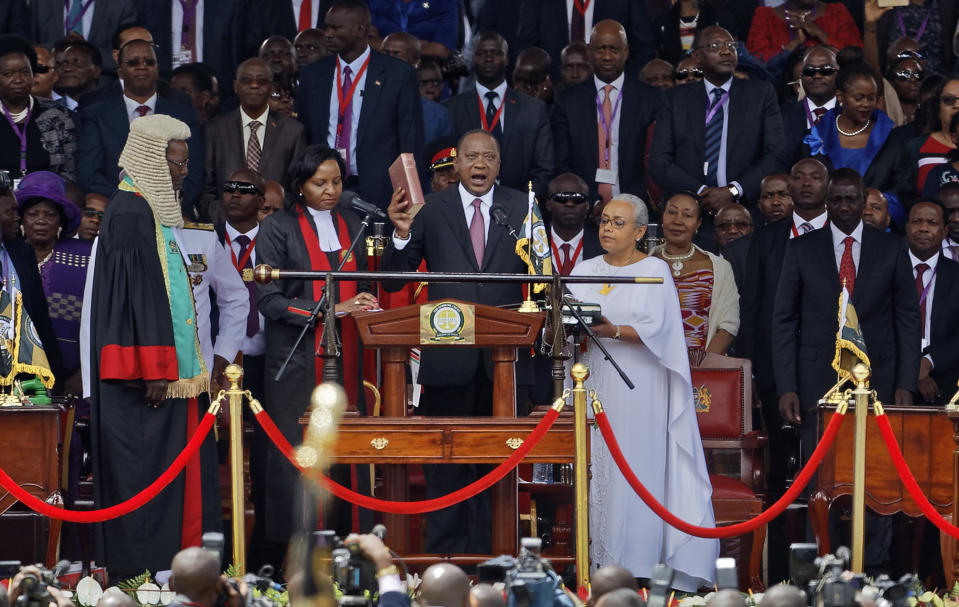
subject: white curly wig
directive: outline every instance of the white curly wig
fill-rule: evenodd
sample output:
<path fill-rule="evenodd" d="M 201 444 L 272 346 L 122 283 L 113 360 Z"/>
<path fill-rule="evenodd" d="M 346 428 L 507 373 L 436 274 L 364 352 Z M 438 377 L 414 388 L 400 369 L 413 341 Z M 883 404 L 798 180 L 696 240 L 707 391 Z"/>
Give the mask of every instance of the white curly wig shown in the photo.
<path fill-rule="evenodd" d="M 174 140 L 186 140 L 190 137 L 191 131 L 187 124 L 168 115 L 155 114 L 136 118 L 131 124 L 129 135 L 119 159 L 119 164 L 153 209 L 162 225 L 179 227 L 183 225 L 182 211 L 174 189 L 166 156 L 168 143 Z"/>

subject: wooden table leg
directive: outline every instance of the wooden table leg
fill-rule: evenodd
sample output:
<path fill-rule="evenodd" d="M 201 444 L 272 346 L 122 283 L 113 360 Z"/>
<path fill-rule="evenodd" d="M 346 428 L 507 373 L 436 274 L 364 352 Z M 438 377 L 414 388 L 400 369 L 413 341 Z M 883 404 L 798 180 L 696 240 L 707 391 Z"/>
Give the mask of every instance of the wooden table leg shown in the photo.
<path fill-rule="evenodd" d="M 385 417 L 404 417 L 406 413 L 406 365 L 409 355 L 409 349 L 405 348 L 386 348 L 382 349 L 383 373 L 383 399 L 381 415 Z M 381 466 L 383 473 L 383 498 L 392 501 L 407 501 L 409 497 L 409 489 L 407 469 L 405 465 L 388 464 Z M 389 546 L 399 554 L 407 554 L 409 550 L 409 525 L 406 515 L 384 513 L 383 522 L 387 529 Z"/>
<path fill-rule="evenodd" d="M 494 554 L 516 554 L 518 547 L 518 496 L 517 473 L 515 469 L 492 488 L 492 545 Z M 493 399 L 493 417 L 516 417 L 516 388 L 514 364 L 516 359 L 516 348 L 497 347 L 492 349 L 492 359 L 494 366 Z"/>

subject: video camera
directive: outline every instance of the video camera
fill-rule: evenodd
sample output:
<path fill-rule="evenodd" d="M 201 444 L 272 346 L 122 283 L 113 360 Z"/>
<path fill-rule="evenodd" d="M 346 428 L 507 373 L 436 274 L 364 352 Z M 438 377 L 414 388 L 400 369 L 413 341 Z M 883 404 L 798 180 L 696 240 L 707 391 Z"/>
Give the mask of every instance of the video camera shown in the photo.
<path fill-rule="evenodd" d="M 542 560 L 541 554 L 542 542 L 541 538 L 522 538 L 519 557 L 502 555 L 481 563 L 477 567 L 478 583 L 488 583 L 501 588 L 507 592 L 508 600 L 508 607 L 572 607 L 572 602 L 563 591 L 561 580 L 548 563 Z"/>
<path fill-rule="evenodd" d="M 808 605 L 812 607 L 850 607 L 866 604 L 878 607 L 909 607 L 910 597 L 916 596 L 916 591 L 921 585 L 915 575 L 907 574 L 897 582 L 882 574 L 868 585 L 863 574 L 853 574 L 848 571 L 851 555 L 848 548 L 840 547 L 835 554 L 819 557 L 816 544 L 791 544 L 790 549 L 790 579 L 800 588 L 805 590 Z"/>
<path fill-rule="evenodd" d="M 56 598 L 49 593 L 48 588 L 61 588 L 58 579 L 70 568 L 70 562 L 65 560 L 57 563 L 52 570 L 37 565 L 33 566 L 39 571 L 39 575 L 32 572 L 25 572 L 20 582 L 20 593 L 15 602 L 16 607 L 49 607 L 50 603 L 57 603 Z M 0 576 L 7 578 L 13 577 L 20 573 L 22 568 L 20 561 L 0 561 Z"/>
<path fill-rule="evenodd" d="M 276 603 L 265 596 L 253 597 L 253 589 L 258 590 L 262 596 L 271 588 L 282 592 L 283 588 L 272 579 L 274 571 L 272 566 L 264 565 L 256 575 L 249 573 L 243 576 L 242 581 L 247 583 L 248 589 L 245 599 L 246 607 L 275 607 Z M 225 541 L 224 534 L 219 532 L 207 532 L 202 535 L 201 547 L 205 550 L 216 554 L 221 564 L 223 560 L 223 552 Z M 229 607 L 229 593 L 224 590 L 218 597 L 215 607 Z M 239 581 L 233 578 L 227 578 L 226 583 L 242 596 Z"/>
<path fill-rule="evenodd" d="M 330 561 L 330 577 L 341 593 L 339 605 L 360 607 L 372 605 L 372 597 L 379 591 L 376 566 L 361 550 L 358 544 L 345 545 L 343 539 L 337 536 L 334 531 L 325 530 L 312 533 L 307 558 L 311 571 L 317 561 Z M 386 537 L 386 527 L 378 523 L 371 532 L 382 540 Z M 312 590 L 307 587 L 307 595 Z"/>

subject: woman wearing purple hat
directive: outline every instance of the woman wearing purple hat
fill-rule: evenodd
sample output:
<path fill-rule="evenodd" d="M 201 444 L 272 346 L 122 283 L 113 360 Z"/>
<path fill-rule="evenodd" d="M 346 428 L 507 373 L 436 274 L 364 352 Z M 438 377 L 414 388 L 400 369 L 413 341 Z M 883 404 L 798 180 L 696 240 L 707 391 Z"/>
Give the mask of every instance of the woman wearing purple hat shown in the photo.
<path fill-rule="evenodd" d="M 80 321 L 85 280 L 92 242 L 70 238 L 80 224 L 81 213 L 77 206 L 66 197 L 64 180 L 56 174 L 48 171 L 39 171 L 26 174 L 15 193 L 25 241 L 33 248 L 49 308 L 51 321 L 61 349 L 66 394 L 80 394 L 80 364 L 79 343 Z"/>

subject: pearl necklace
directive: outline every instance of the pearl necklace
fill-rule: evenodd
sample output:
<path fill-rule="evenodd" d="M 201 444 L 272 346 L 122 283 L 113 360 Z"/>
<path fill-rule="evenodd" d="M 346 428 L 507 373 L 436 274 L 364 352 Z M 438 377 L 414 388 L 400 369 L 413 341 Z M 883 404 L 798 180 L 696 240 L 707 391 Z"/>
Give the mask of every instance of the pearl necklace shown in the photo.
<path fill-rule="evenodd" d="M 671 262 L 671 266 L 673 269 L 672 273 L 674 277 L 679 277 L 684 266 L 684 262 L 688 261 L 695 254 L 695 247 L 691 244 L 688 252 L 678 255 L 671 255 L 666 253 L 665 245 L 660 251 L 660 254 L 664 260 Z"/>
<path fill-rule="evenodd" d="M 866 123 L 863 127 L 858 130 L 854 132 L 847 132 L 842 129 L 839 124 L 839 120 L 840 116 L 836 116 L 836 125 L 837 131 L 841 134 L 845 136 L 850 137 L 856 136 L 862 133 L 870 127 L 871 123 L 871 119 L 868 119 Z"/>

